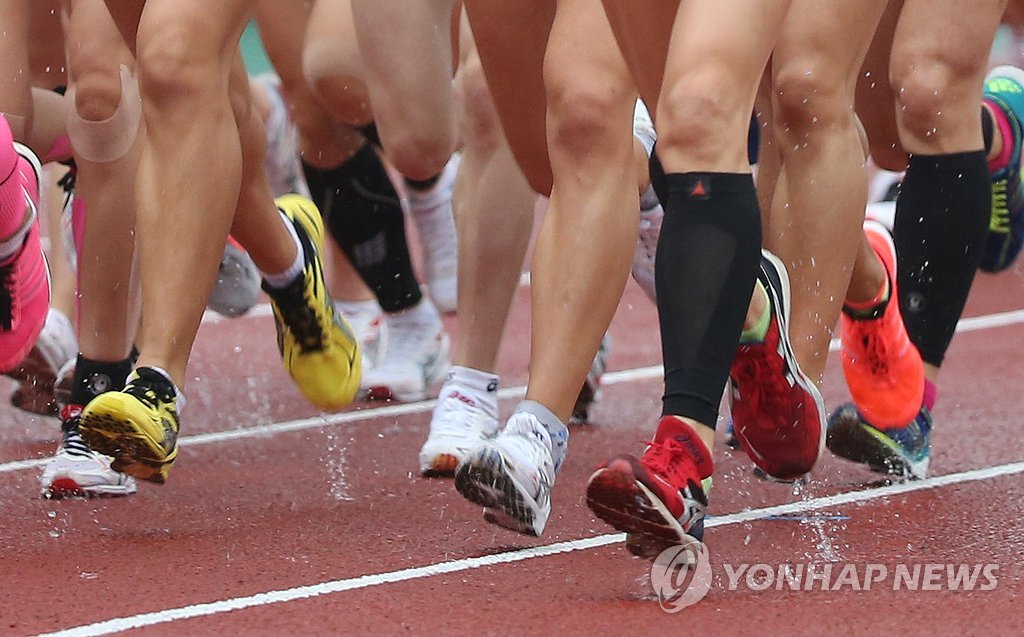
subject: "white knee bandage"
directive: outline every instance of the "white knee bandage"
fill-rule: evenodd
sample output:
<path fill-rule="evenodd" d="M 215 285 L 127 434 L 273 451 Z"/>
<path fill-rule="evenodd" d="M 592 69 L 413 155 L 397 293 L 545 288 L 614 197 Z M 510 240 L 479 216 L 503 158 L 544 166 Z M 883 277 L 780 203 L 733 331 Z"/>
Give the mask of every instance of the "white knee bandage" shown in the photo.
<path fill-rule="evenodd" d="M 76 154 L 85 160 L 96 163 L 102 163 L 114 161 L 123 157 L 128 153 L 135 141 L 140 127 L 142 112 L 138 81 L 127 66 L 120 65 L 121 99 L 114 113 L 107 120 L 97 121 L 89 121 L 82 119 L 75 107 L 75 88 L 73 84 L 66 94 L 74 107 L 68 109 L 67 133 Z"/>

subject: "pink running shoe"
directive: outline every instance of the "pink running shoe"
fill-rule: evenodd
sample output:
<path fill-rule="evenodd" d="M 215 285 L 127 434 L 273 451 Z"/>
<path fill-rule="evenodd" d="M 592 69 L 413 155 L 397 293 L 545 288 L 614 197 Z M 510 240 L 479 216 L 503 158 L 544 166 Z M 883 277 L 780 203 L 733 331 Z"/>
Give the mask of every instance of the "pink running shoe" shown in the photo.
<path fill-rule="evenodd" d="M 12 154 L 14 158 L 0 156 L 0 170 L 6 165 L 14 165 L 0 185 L 0 206 L 6 206 L 8 210 L 0 210 L 0 217 L 7 211 L 11 232 L 0 229 L 0 233 L 10 235 L 17 232 L 23 212 L 15 216 L 11 207 L 31 207 L 32 220 L 27 234 L 0 243 L 0 254 L 9 255 L 0 260 L 0 372 L 11 371 L 33 347 L 46 319 L 50 297 L 49 273 L 40 241 L 40 234 L 35 207 L 38 200 L 38 186 L 41 169 L 37 157 L 26 147 L 9 141 L 10 133 L 5 120 L 0 125 L 0 155 Z M 12 245 L 20 241 L 21 245 Z"/>

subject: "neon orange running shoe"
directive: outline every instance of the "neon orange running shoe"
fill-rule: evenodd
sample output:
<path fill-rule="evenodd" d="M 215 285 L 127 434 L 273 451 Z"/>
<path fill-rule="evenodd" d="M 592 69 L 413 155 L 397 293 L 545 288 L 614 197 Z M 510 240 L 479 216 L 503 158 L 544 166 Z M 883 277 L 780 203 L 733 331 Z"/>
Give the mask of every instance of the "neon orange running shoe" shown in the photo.
<path fill-rule="evenodd" d="M 891 236 L 883 225 L 868 220 L 864 225 L 864 231 L 869 243 L 883 264 L 890 282 L 890 299 L 880 315 L 870 319 L 853 319 L 844 312 L 841 316 L 841 357 L 845 378 L 855 405 L 864 418 L 880 429 L 902 427 L 915 418 L 922 405 L 924 386 L 924 371 L 921 356 L 909 338 L 900 312 L 896 284 L 896 252 Z"/>

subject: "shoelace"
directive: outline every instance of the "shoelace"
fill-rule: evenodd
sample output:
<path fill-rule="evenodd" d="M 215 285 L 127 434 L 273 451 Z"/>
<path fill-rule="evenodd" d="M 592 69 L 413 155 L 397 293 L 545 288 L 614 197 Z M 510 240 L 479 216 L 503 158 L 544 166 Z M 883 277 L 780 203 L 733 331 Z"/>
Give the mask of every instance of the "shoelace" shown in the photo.
<path fill-rule="evenodd" d="M 748 351 L 738 355 L 735 369 L 734 380 L 741 389 L 741 400 L 749 406 L 749 411 L 761 415 L 757 420 L 758 425 L 774 427 L 776 423 L 773 417 L 779 414 L 788 415 L 789 407 L 788 395 L 791 389 L 784 379 L 784 362 L 776 353 L 770 352 L 767 345 L 759 345 L 745 346 Z"/>
<path fill-rule="evenodd" d="M 278 301 L 278 306 L 283 321 L 291 332 L 299 346 L 302 353 L 322 350 L 324 346 L 324 335 L 315 306 L 303 279 L 301 278 L 285 289 L 274 291 L 274 295 Z"/>
<path fill-rule="evenodd" d="M 1007 196 L 1008 183 L 1008 179 L 1001 179 L 993 183 L 992 202 L 992 214 L 990 220 L 990 231 L 1005 234 L 1009 232 L 1009 220 L 1010 214 L 1008 206 L 1008 194 Z"/>
<path fill-rule="evenodd" d="M 700 480 L 697 474 L 694 461 L 690 456 L 684 445 L 673 438 L 657 442 L 648 442 L 649 446 L 643 455 L 640 461 L 648 470 L 666 478 L 674 485 L 681 489 L 689 486 L 691 482 L 699 484 Z"/>
<path fill-rule="evenodd" d="M 885 329 L 869 329 L 866 320 L 863 324 L 855 321 L 855 337 L 867 359 L 859 362 L 866 363 L 870 366 L 872 375 L 879 377 L 887 376 L 889 372 L 890 352 L 899 348 L 889 342 L 888 336 L 889 331 Z M 885 320 L 881 318 L 874 320 Z"/>
<path fill-rule="evenodd" d="M 61 419 L 62 437 L 60 449 L 72 456 L 83 457 L 92 457 L 92 452 L 86 444 L 81 436 L 79 429 L 81 406 L 68 404 L 64 406 L 61 411 Z"/>
<path fill-rule="evenodd" d="M 93 453 L 83 440 L 79 431 L 76 417 L 73 427 L 65 430 L 63 433 L 61 447 L 68 455 L 79 457 L 91 457 Z"/>
<path fill-rule="evenodd" d="M 175 399 L 173 392 L 166 382 L 152 381 L 141 378 L 135 378 L 126 386 L 125 391 L 146 404 L 150 408 L 155 410 L 160 408 L 161 404 L 172 403 Z"/>

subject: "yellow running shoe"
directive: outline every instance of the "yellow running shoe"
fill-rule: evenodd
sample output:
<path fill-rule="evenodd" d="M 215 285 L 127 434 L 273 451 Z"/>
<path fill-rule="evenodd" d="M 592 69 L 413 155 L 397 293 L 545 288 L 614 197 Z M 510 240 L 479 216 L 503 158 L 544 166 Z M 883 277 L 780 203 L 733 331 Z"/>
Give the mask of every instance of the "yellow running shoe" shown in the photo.
<path fill-rule="evenodd" d="M 333 410 L 344 408 L 354 400 L 359 387 L 361 376 L 361 357 L 358 341 L 351 327 L 340 313 L 336 313 L 333 302 L 325 286 L 321 259 L 324 237 L 323 220 L 315 205 L 309 200 L 298 195 L 290 194 L 276 199 L 277 206 L 292 223 L 303 247 L 305 263 L 301 274 L 285 288 L 275 290 L 264 282 L 263 288 L 271 298 L 277 332 L 278 345 L 286 368 L 305 397 L 320 409 Z"/>
<path fill-rule="evenodd" d="M 128 377 L 124 390 L 104 393 L 92 400 L 82 411 L 79 427 L 81 435 L 91 449 L 113 458 L 110 469 L 133 476 L 138 479 L 163 484 L 177 456 L 177 438 L 180 426 L 176 403 L 176 389 L 161 373 L 150 368 L 140 367 Z"/>

